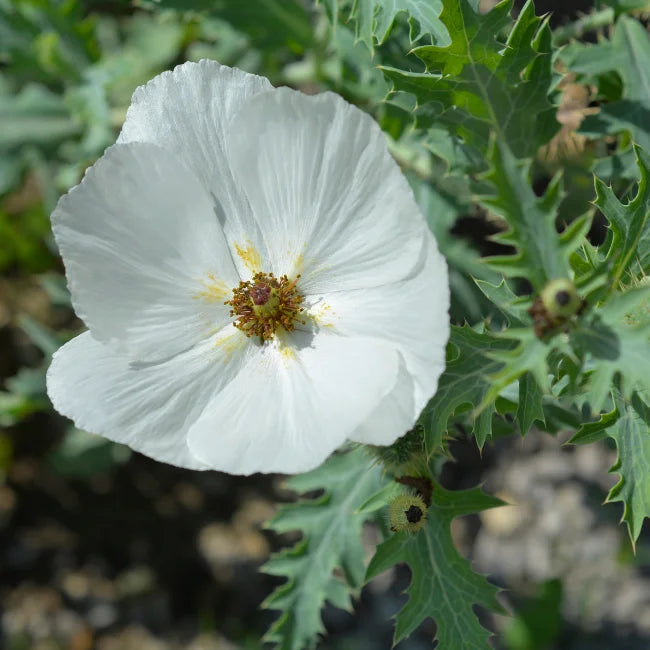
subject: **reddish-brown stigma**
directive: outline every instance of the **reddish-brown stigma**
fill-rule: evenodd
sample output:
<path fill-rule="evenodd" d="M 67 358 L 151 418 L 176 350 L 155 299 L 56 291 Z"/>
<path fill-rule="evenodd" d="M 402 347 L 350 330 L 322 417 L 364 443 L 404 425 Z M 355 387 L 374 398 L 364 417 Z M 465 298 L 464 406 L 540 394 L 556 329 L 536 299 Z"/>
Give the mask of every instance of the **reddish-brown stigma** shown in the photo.
<path fill-rule="evenodd" d="M 256 284 L 249 288 L 249 294 L 252 301 L 254 305 L 259 306 L 266 304 L 270 298 L 272 289 L 268 284 Z"/>
<path fill-rule="evenodd" d="M 224 303 L 231 306 L 230 315 L 236 318 L 234 325 L 249 337 L 258 336 L 264 341 L 272 339 L 276 331 L 280 327 L 287 331 L 293 331 L 296 322 L 306 323 L 298 318 L 303 309 L 302 305 L 303 297 L 298 291 L 296 287 L 299 275 L 291 282 L 285 274 L 278 279 L 272 274 L 257 272 L 250 281 L 240 282 L 238 287 L 233 289 L 233 297 Z"/>

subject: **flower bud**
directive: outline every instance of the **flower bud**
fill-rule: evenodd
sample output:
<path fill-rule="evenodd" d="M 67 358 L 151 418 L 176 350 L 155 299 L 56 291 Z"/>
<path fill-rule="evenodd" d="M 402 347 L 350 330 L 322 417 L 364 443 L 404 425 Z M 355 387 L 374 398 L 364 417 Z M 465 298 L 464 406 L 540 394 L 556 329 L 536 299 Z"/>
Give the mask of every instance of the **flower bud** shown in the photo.
<path fill-rule="evenodd" d="M 397 497 L 389 504 L 390 530 L 397 532 L 406 530 L 411 533 L 415 533 L 425 526 L 427 515 L 427 507 L 421 497 L 413 495 L 405 494 Z"/>
<path fill-rule="evenodd" d="M 538 338 L 544 338 L 570 326 L 572 317 L 580 315 L 584 307 L 585 303 L 578 294 L 573 283 L 567 279 L 555 279 L 548 283 L 542 290 L 540 294 L 536 297 L 528 311 L 532 318 L 535 333 Z"/>
<path fill-rule="evenodd" d="M 582 302 L 572 282 L 566 279 L 556 279 L 548 283 L 541 292 L 541 300 L 547 314 L 551 319 L 556 318 L 567 318 L 577 313 L 581 306 Z"/>
<path fill-rule="evenodd" d="M 388 446 L 374 446 L 370 447 L 371 452 L 375 455 L 389 472 L 400 474 L 413 472 L 418 473 L 417 470 L 420 469 L 421 459 L 426 457 L 424 443 L 424 430 L 421 425 L 417 424 L 415 426 L 392 444 Z M 424 469 L 426 470 L 426 461 Z"/>

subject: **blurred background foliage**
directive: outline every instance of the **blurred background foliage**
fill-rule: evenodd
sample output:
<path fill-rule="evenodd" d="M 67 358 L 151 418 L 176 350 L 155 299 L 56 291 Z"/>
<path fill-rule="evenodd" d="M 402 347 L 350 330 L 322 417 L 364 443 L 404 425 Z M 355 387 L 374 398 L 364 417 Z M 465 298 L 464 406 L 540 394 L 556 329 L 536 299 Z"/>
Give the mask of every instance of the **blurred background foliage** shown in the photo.
<path fill-rule="evenodd" d="M 422 72 L 422 64 L 407 54 L 422 37 L 420 27 L 437 30 L 437 2 L 402 3 L 421 12 L 381 21 L 381 0 L 325 0 L 320 4 L 295 0 L 0 0 L 0 570 L 1 646 L 12 649 L 255 648 L 273 616 L 257 607 L 278 581 L 255 571 L 270 550 L 296 538 L 261 533 L 262 523 L 273 514 L 273 501 L 291 498 L 274 478 L 197 474 L 157 464 L 126 449 L 77 429 L 51 411 L 43 378 L 53 351 L 82 328 L 72 312 L 48 218 L 57 200 L 116 139 L 134 88 L 182 61 L 210 58 L 309 92 L 332 89 L 373 114 L 382 125 L 451 266 L 452 316 L 457 323 L 501 319 L 470 278 L 498 282 L 498 277 L 477 262 L 479 256 L 505 250 L 489 238 L 502 226 L 473 206 L 467 180 L 475 171 L 470 151 L 458 152 L 456 167 L 442 160 L 449 144 L 434 128 L 425 139 L 414 136 L 413 96 L 394 92 L 379 66 Z M 489 623 L 500 631 L 498 646 L 512 650 L 541 650 L 545 648 L 646 648 L 650 646 L 650 543 L 642 535 L 634 557 L 612 510 L 584 510 L 602 500 L 614 481 L 605 476 L 614 459 L 607 445 L 569 452 L 556 439 L 541 442 L 529 434 L 525 446 L 500 440 L 499 421 L 495 419 L 492 446 L 479 456 L 474 443 L 461 435 L 451 448 L 457 461 L 442 473 L 447 487 L 468 487 L 486 479 L 498 495 L 528 503 L 530 519 L 495 513 L 463 518 L 453 531 L 457 545 L 511 592 L 507 601 L 519 612 L 513 619 Z M 620 108 L 640 90 L 620 73 L 606 40 L 617 15 L 646 8 L 647 2 L 612 2 L 537 2 L 537 14 L 551 9 L 556 40 L 569 44 L 557 55 L 555 97 L 561 130 L 536 158 L 533 171 L 540 189 L 558 167 L 564 168 L 567 192 L 558 221 L 570 222 L 584 202 L 595 198 L 591 169 L 622 191 L 636 174 Z M 389 648 L 391 617 L 401 602 L 409 571 L 399 572 L 364 591 L 355 617 L 326 609 L 327 648 Z M 431 628 L 427 627 L 399 647 L 430 648 Z M 591 110 L 598 102 L 619 103 L 605 124 Z M 555 430 L 577 426 L 573 415 L 558 410 Z M 599 535 L 608 545 L 586 544 L 586 560 L 577 536 Z M 599 24 L 583 26 L 582 12 L 596 12 Z M 633 125 L 642 138 L 649 134 L 648 122 Z"/>

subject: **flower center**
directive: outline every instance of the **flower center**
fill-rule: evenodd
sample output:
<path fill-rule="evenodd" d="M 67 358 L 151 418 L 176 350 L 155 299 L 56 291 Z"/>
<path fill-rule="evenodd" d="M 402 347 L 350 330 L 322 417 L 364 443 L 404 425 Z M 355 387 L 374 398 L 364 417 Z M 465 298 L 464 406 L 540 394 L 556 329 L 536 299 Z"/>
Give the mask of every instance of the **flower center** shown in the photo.
<path fill-rule="evenodd" d="M 248 336 L 259 336 L 264 341 L 272 339 L 279 326 L 288 331 L 293 331 L 296 321 L 304 324 L 305 320 L 299 320 L 299 315 L 303 310 L 302 303 L 304 298 L 297 290 L 296 285 L 300 275 L 291 282 L 285 274 L 278 279 L 272 274 L 258 272 L 248 281 L 239 282 L 239 286 L 233 289 L 233 297 L 224 303 L 231 306 L 230 315 L 236 317 L 234 325 Z"/>

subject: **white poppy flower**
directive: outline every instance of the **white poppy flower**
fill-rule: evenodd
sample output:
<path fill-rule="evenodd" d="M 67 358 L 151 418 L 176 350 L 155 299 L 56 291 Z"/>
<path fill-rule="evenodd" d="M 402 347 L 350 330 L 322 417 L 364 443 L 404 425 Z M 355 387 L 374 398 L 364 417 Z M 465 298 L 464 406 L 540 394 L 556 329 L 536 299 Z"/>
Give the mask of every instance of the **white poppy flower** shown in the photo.
<path fill-rule="evenodd" d="M 89 329 L 55 353 L 47 378 L 48 392 L 56 409 L 82 428 L 127 445 L 155 459 L 183 467 L 249 474 L 257 471 L 295 473 L 315 467 L 346 440 L 386 445 L 409 429 L 436 388 L 443 366 L 449 327 L 447 266 L 417 207 L 408 184 L 387 149 L 383 133 L 369 116 L 332 93 L 309 96 L 287 88 L 273 88 L 266 79 L 208 61 L 182 65 L 137 89 L 118 140 L 59 203 L 52 216 L 54 233 L 64 261 L 74 307 Z"/>

